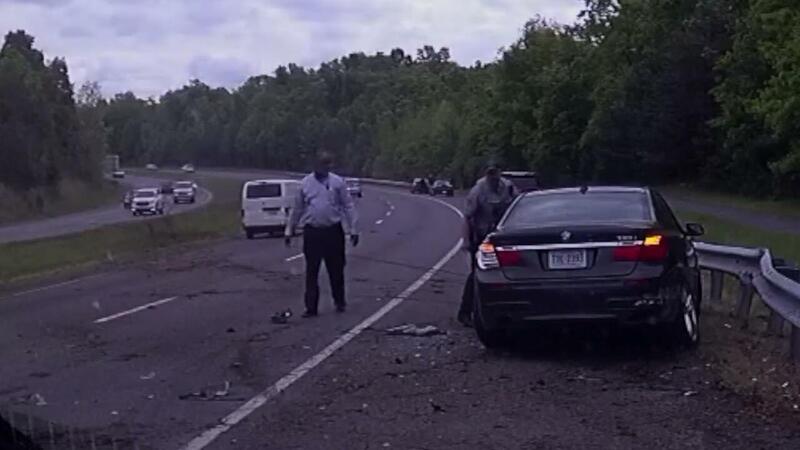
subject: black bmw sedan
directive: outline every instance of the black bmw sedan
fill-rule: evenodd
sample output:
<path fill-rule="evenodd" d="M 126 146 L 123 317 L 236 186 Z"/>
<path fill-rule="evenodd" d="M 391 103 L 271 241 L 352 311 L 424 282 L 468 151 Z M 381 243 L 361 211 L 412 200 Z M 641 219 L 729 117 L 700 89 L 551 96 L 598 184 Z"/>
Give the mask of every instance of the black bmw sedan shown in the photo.
<path fill-rule="evenodd" d="M 562 322 L 611 321 L 623 324 L 649 325 L 680 345 L 693 346 L 698 343 L 701 291 L 701 280 L 692 238 L 704 234 L 700 224 L 681 225 L 662 196 L 651 188 L 609 187 L 572 188 L 537 191 L 523 194 L 511 205 L 495 231 L 487 237 L 477 252 L 475 326 L 479 338 L 486 347 L 496 347 L 506 343 L 513 330 L 543 322 Z"/>

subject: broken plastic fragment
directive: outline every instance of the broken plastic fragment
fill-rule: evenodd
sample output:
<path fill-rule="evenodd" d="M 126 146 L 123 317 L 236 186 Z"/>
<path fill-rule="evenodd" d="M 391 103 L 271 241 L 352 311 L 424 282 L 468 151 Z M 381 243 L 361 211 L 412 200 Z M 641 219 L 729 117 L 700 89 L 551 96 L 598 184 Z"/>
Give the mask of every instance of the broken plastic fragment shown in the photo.
<path fill-rule="evenodd" d="M 141 379 L 139 380 L 149 380 L 153 379 L 156 375 L 156 373 L 152 371 L 151 372 L 145 375 L 141 375 L 139 378 Z"/>

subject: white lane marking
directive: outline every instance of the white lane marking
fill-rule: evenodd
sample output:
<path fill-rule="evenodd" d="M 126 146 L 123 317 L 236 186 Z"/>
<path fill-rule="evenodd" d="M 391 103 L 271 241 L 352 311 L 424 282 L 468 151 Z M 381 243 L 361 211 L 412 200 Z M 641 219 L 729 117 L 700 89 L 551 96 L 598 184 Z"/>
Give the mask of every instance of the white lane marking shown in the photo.
<path fill-rule="evenodd" d="M 304 254 L 300 254 L 289 257 L 285 259 L 286 262 L 290 262 L 304 257 Z"/>
<path fill-rule="evenodd" d="M 139 312 L 145 310 L 149 308 L 163 304 L 176 300 L 179 297 L 170 297 L 153 302 L 128 310 L 108 316 L 95 320 L 94 323 L 97 324 L 104 323 Z"/>
<path fill-rule="evenodd" d="M 19 292 L 15 293 L 10 296 L 16 297 L 47 290 L 51 289 L 65 286 L 78 283 L 99 276 L 103 274 L 95 274 L 76 279 L 58 283 L 37 288 Z"/>
<path fill-rule="evenodd" d="M 335 340 L 321 351 L 298 366 L 271 386 L 242 405 L 234 411 L 221 419 L 219 424 L 210 428 L 189 442 L 182 450 L 201 450 L 208 446 L 218 437 L 229 430 L 276 396 L 296 382 L 340 349 L 399 305 L 421 287 L 459 252 L 464 239 L 459 239 L 455 246 L 441 259 L 423 275 L 398 295 L 373 314 Z M 436 201 L 447 206 L 463 218 L 463 214 L 456 207 L 441 201 Z"/>
<path fill-rule="evenodd" d="M 377 225 L 381 225 L 384 221 L 383 219 L 380 219 L 376 221 L 375 224 Z"/>

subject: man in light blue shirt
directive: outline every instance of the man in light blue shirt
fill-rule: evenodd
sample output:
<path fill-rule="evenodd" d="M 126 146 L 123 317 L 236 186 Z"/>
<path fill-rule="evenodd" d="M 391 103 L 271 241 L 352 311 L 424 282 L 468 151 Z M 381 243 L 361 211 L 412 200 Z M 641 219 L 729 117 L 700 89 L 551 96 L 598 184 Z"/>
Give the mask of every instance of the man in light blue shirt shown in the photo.
<path fill-rule="evenodd" d="M 313 172 L 303 178 L 285 232 L 286 244 L 290 245 L 296 229 L 302 227 L 303 231 L 303 252 L 306 263 L 305 310 L 303 317 L 317 317 L 319 298 L 318 276 L 323 259 L 330 279 L 332 294 L 337 312 L 345 312 L 346 305 L 344 275 L 345 257 L 345 232 L 349 233 L 352 246 L 358 245 L 359 237 L 356 229 L 357 215 L 353 199 L 348 192 L 345 180 L 330 171 L 333 160 L 330 154 L 324 152 L 319 155 Z"/>

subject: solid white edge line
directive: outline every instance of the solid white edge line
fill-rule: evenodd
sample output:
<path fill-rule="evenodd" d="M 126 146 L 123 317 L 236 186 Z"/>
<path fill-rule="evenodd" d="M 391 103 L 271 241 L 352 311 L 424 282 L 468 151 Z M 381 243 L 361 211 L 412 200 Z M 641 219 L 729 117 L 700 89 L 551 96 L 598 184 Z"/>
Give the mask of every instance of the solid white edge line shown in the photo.
<path fill-rule="evenodd" d="M 170 302 L 175 300 L 179 297 L 169 297 L 134 308 L 118 313 L 95 320 L 93 323 L 98 324 L 104 323 L 123 317 L 145 310 L 151 307 L 156 306 Z"/>
<path fill-rule="evenodd" d="M 286 257 L 285 262 L 290 262 L 304 257 L 304 254 L 301 253 L 287 258 Z"/>
<path fill-rule="evenodd" d="M 460 251 L 463 243 L 463 239 L 459 239 L 455 246 L 441 259 L 424 274 L 401 293 L 370 316 L 335 340 L 321 351 L 305 361 L 275 383 L 220 420 L 219 424 L 208 429 L 190 441 L 182 450 L 202 450 L 210 444 L 218 437 L 229 430 L 280 393 L 296 382 L 321 363 L 399 305 L 421 287 Z M 454 211 L 463 219 L 463 214 L 454 206 L 442 201 L 431 199 L 448 207 Z"/>
<path fill-rule="evenodd" d="M 29 294 L 43 291 L 51 289 L 65 286 L 78 283 L 85 280 L 96 277 L 102 274 L 97 274 L 95 275 L 91 275 L 84 277 L 76 279 L 58 283 L 24 291 L 18 292 L 11 295 L 11 297 L 17 297 Z"/>

